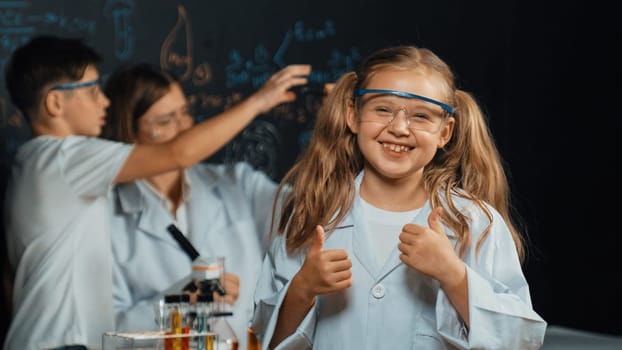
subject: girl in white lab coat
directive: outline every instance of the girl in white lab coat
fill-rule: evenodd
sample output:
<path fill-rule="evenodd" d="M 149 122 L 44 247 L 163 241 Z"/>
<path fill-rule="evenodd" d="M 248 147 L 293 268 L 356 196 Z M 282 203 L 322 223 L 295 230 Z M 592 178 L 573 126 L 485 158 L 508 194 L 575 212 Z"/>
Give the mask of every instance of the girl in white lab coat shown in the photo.
<path fill-rule="evenodd" d="M 179 293 L 190 281 L 193 260 L 166 229 L 173 223 L 186 237 L 202 258 L 225 256 L 225 299 L 230 305 L 234 315 L 227 319 L 234 329 L 241 349 L 246 349 L 247 331 L 253 307 L 253 293 L 261 262 L 266 249 L 271 203 L 278 185 L 264 173 L 243 162 L 228 165 L 200 163 L 186 169 L 178 169 L 144 179 L 116 186 L 112 221 L 113 275 L 113 305 L 118 331 L 159 329 L 155 320 L 154 305 L 167 293 Z M 168 142 L 192 126 L 193 120 L 189 103 L 177 78 L 159 67 L 147 64 L 138 64 L 120 68 L 108 79 L 105 90 L 111 101 L 109 112 L 110 124 L 103 134 L 115 140 L 145 144 L 160 144 Z"/>
<path fill-rule="evenodd" d="M 511 217 L 508 185 L 500 157 L 480 109 L 471 95 L 457 88 L 450 68 L 430 50 L 409 45 L 379 50 L 366 59 L 359 71 L 345 74 L 336 84 L 318 115 L 313 136 L 304 154 L 285 176 L 279 188 L 284 197 L 275 208 L 275 236 L 264 262 L 255 294 L 254 329 L 265 349 L 537 349 L 543 344 L 546 322 L 532 309 L 529 288 L 521 269 L 524 250 L 522 237 Z"/>

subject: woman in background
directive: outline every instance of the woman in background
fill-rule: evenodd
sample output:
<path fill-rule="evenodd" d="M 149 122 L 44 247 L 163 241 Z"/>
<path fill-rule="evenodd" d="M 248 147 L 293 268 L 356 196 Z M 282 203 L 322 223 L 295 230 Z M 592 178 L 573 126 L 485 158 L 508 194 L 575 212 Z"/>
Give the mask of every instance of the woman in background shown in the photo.
<path fill-rule="evenodd" d="M 186 237 L 202 257 L 225 256 L 225 281 L 226 293 L 225 300 L 232 305 L 233 316 L 228 318 L 239 341 L 240 349 L 246 349 L 246 334 L 252 310 L 252 296 L 258 272 L 267 243 L 265 235 L 276 183 L 262 172 L 255 170 L 248 163 L 241 162 L 231 165 L 197 164 L 187 169 L 180 169 L 134 182 L 122 184 L 115 188 L 114 215 L 112 220 L 113 274 L 113 303 L 118 331 L 157 329 L 154 317 L 153 305 L 167 293 L 179 293 L 189 280 L 193 262 L 166 229 L 173 223 Z M 120 68 L 106 81 L 105 92 L 110 99 L 109 122 L 103 136 L 114 140 L 138 144 L 167 142 L 193 125 L 193 119 L 188 101 L 177 78 L 161 68 L 145 63 Z"/>

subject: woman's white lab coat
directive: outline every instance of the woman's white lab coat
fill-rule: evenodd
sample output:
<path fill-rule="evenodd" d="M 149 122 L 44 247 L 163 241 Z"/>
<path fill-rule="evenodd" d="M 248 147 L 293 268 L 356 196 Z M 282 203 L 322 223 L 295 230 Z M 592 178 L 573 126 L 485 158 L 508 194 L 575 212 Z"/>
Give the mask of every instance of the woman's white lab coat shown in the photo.
<path fill-rule="evenodd" d="M 514 243 L 506 226 L 497 212 L 493 210 L 494 220 L 490 233 L 476 256 L 470 247 L 462 259 L 467 266 L 470 327 L 468 331 L 436 280 L 421 274 L 402 263 L 396 245 L 384 266 L 378 266 L 357 196 L 350 212 L 334 231 L 327 234 L 324 249 L 346 249 L 352 262 L 352 286 L 341 292 L 318 296 L 315 304 L 295 332 L 281 343 L 276 349 L 374 349 L 506 349 L 518 350 L 537 349 L 542 345 L 547 324 L 532 308 L 528 286 L 521 269 Z M 262 349 L 267 349 L 275 328 L 279 311 L 292 278 L 302 265 L 306 253 L 289 256 L 285 252 L 284 237 L 279 235 L 274 240 L 265 258 L 255 294 L 255 313 L 252 327 L 262 340 Z M 484 214 L 466 201 L 456 198 L 457 203 L 470 211 L 472 240 L 476 242 L 488 221 Z M 427 202 L 412 222 L 427 226 L 427 218 L 432 210 Z M 444 227 L 450 239 L 455 243 L 455 238 L 450 230 Z"/>
<path fill-rule="evenodd" d="M 187 200 L 189 239 L 202 257 L 215 256 L 225 256 L 225 270 L 240 276 L 240 296 L 233 309 L 234 314 L 229 320 L 237 334 L 241 345 L 245 345 L 247 328 L 252 312 L 252 298 L 256 280 L 267 243 L 266 235 L 270 217 L 272 201 L 277 185 L 263 173 L 244 163 L 239 163 L 234 166 L 199 164 L 188 169 L 186 173 L 190 187 Z M 153 304 L 166 293 L 178 293 L 189 280 L 188 276 L 191 272 L 191 260 L 167 230 L 167 226 L 172 223 L 172 217 L 163 204 L 146 193 L 146 188 L 134 182 L 117 186 L 112 231 L 114 266 L 113 302 L 118 330 L 144 330 L 157 329 L 154 317 Z"/>

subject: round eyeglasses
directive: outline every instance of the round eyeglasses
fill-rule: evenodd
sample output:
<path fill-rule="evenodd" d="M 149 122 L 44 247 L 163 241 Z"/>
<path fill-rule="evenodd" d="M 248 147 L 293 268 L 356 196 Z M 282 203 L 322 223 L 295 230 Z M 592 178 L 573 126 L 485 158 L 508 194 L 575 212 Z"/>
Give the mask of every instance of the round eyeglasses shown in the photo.
<path fill-rule="evenodd" d="M 169 129 L 173 127 L 183 127 L 184 129 L 192 124 L 193 120 L 193 114 L 190 105 L 184 105 L 183 107 L 171 112 L 159 115 L 142 118 L 145 125 L 151 132 L 152 136 L 156 137 L 160 135 L 161 131 Z"/>
<path fill-rule="evenodd" d="M 176 110 L 171 112 L 158 115 L 152 117 L 148 117 L 144 118 L 145 123 L 150 127 L 155 128 L 168 128 L 174 126 L 184 125 L 192 121 L 192 111 L 189 105 L 186 105 Z"/>

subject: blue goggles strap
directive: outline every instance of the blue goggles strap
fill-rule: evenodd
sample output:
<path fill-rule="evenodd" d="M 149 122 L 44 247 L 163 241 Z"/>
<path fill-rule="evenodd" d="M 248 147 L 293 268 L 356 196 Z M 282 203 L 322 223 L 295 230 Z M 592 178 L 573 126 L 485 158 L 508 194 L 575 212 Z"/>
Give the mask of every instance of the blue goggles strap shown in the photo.
<path fill-rule="evenodd" d="M 356 89 L 354 92 L 354 97 L 359 97 L 369 93 L 387 94 L 394 95 L 400 97 L 417 99 L 431 103 L 439 106 L 448 113 L 453 114 L 455 110 L 454 108 L 446 104 L 427 97 L 406 92 L 399 91 L 395 90 L 375 89 Z"/>
<path fill-rule="evenodd" d="M 90 81 L 82 82 L 74 82 L 64 83 L 53 86 L 50 90 L 71 90 L 79 88 L 88 87 L 100 84 L 103 80 L 103 77 L 99 77 L 98 79 Z"/>

